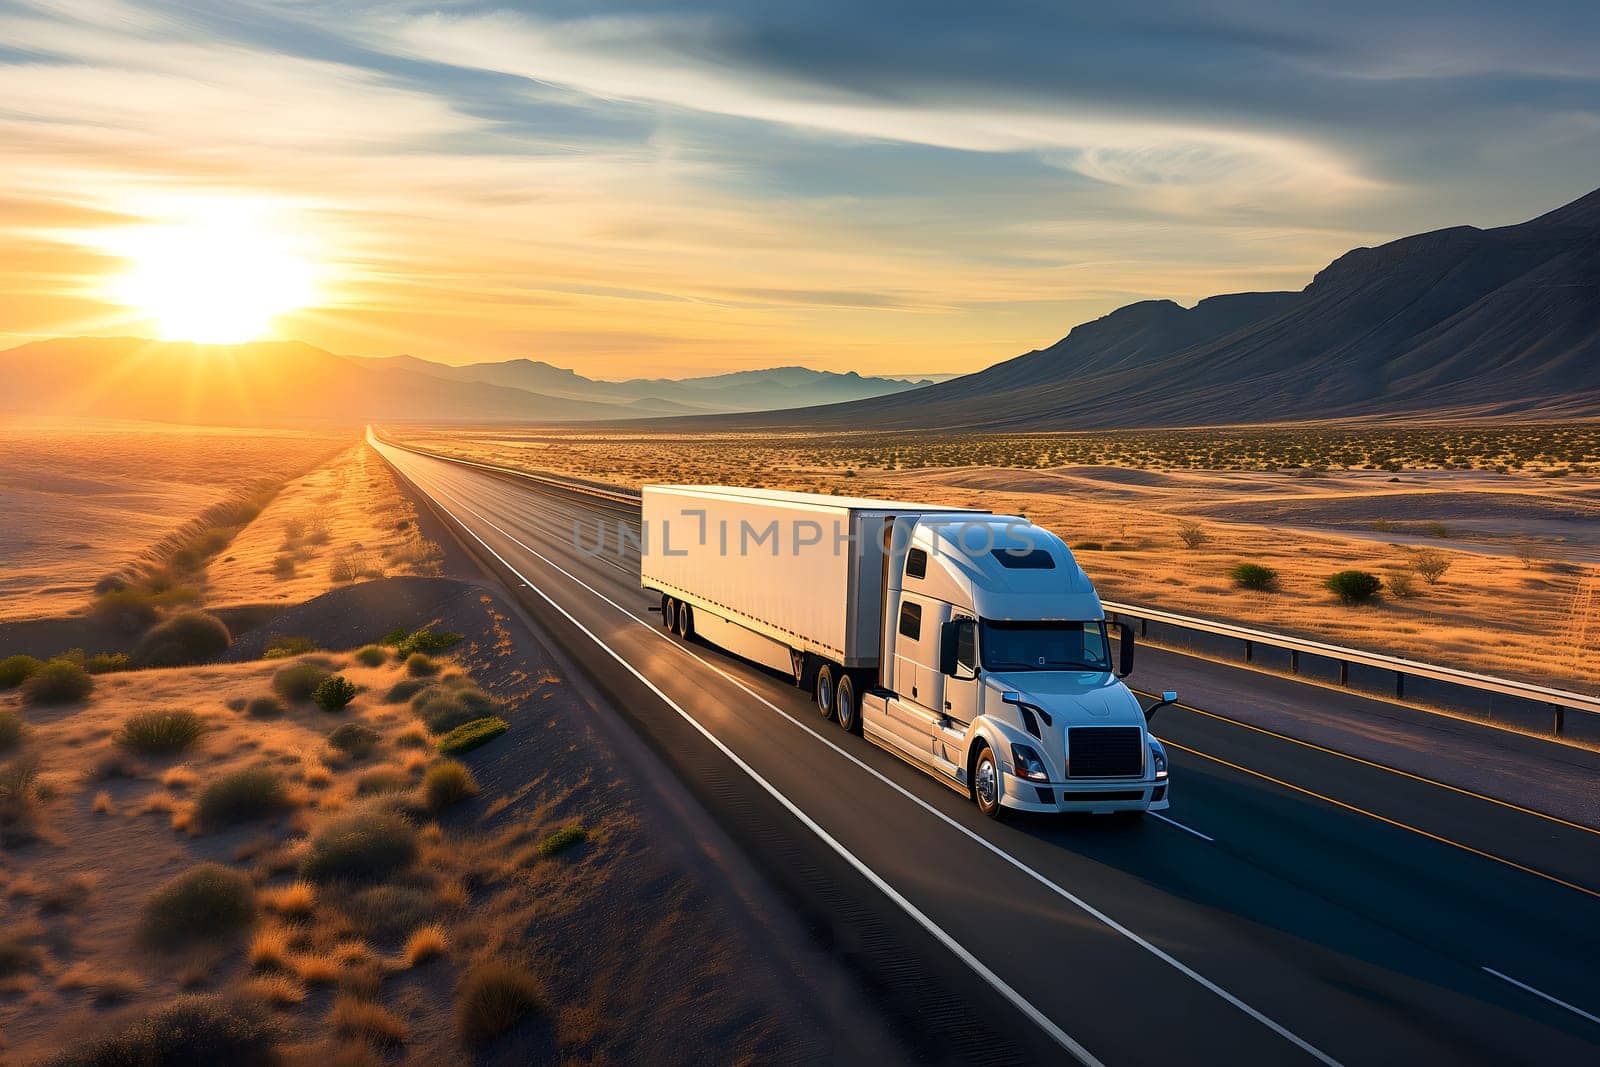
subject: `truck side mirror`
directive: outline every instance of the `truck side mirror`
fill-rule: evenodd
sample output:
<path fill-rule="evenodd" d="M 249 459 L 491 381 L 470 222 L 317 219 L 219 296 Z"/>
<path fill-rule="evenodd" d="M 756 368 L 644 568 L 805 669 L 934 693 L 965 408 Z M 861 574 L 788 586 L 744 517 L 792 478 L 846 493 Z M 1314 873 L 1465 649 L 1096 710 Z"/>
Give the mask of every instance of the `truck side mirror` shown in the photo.
<path fill-rule="evenodd" d="M 1173 704 L 1177 701 L 1179 694 L 1175 691 L 1163 691 L 1162 699 L 1145 710 L 1146 722 L 1151 721 L 1160 710 Z"/>
<path fill-rule="evenodd" d="M 1117 672 L 1117 676 L 1123 678 L 1128 677 L 1133 671 L 1134 660 L 1135 638 L 1133 628 L 1126 623 L 1120 621 L 1115 624 L 1120 630 L 1119 666 Z"/>

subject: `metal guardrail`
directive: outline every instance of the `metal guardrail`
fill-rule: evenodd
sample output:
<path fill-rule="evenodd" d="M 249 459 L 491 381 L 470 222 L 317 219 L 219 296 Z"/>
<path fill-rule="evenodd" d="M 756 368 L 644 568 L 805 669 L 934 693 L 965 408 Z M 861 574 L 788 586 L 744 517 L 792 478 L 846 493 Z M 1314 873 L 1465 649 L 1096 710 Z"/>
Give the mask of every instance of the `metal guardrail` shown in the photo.
<path fill-rule="evenodd" d="M 1343 687 L 1359 694 L 1429 706 L 1535 732 L 1600 741 L 1600 697 L 1506 679 L 1136 605 L 1101 601 L 1111 619 L 1134 621 L 1142 638 L 1152 639 L 1163 647 L 1179 651 L 1186 648 L 1207 656 L 1279 671 L 1305 680 Z M 374 433 L 383 443 L 437 459 L 463 464 L 621 503 L 639 504 L 639 493 L 577 479 L 485 464 L 394 442 Z M 1568 722 L 1568 712 L 1577 712 L 1582 719 Z"/>

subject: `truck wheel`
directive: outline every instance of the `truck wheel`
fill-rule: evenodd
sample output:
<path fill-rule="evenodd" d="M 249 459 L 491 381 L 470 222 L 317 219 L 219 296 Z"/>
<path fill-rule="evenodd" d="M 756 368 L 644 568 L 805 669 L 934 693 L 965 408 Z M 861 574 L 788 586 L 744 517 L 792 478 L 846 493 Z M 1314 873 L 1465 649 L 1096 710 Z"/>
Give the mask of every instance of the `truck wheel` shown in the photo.
<path fill-rule="evenodd" d="M 692 638 L 694 633 L 692 607 L 686 603 L 680 603 L 678 609 L 678 623 L 676 630 L 686 639 Z"/>
<path fill-rule="evenodd" d="M 819 711 L 824 719 L 834 719 L 835 691 L 835 683 L 834 670 L 831 664 L 824 662 L 818 668 L 815 681 L 815 696 Z"/>
<path fill-rule="evenodd" d="M 667 597 L 664 602 L 663 612 L 664 622 L 668 630 L 675 634 L 679 632 L 680 620 L 678 609 L 678 602 L 673 598 Z"/>
<path fill-rule="evenodd" d="M 973 795 L 980 812 L 987 817 L 998 819 L 1003 811 L 1000 799 L 1000 772 L 992 750 L 984 743 L 980 748 L 975 761 L 973 776 Z"/>
<path fill-rule="evenodd" d="M 857 734 L 861 732 L 861 721 L 860 710 L 855 690 L 856 684 L 849 674 L 843 674 L 836 684 L 834 697 L 835 709 L 835 716 L 839 725 L 848 733 Z"/>

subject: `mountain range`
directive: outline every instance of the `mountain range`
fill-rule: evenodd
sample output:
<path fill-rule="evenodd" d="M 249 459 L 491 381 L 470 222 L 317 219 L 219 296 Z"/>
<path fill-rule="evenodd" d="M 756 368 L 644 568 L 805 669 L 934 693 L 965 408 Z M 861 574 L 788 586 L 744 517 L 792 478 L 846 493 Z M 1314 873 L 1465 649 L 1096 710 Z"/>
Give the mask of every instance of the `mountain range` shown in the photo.
<path fill-rule="evenodd" d="M 1187 309 L 1167 299 L 1133 303 L 1074 329 L 1057 343 L 968 375 L 906 393 L 785 413 L 785 425 L 818 428 L 1033 430 L 1235 424 L 1360 417 L 1600 417 L 1600 195 L 1599 191 L 1522 224 L 1485 229 L 1461 225 L 1348 252 L 1321 270 L 1302 291 L 1235 294 L 1208 298 Z M 758 415 L 707 420 L 718 428 L 761 425 Z"/>
<path fill-rule="evenodd" d="M 223 346 L 126 338 L 59 338 L 26 344 L 0 353 L 0 411 L 233 424 L 279 423 L 297 421 L 592 422 L 686 413 L 708 413 L 822 404 L 914 388 L 923 382 L 816 371 L 798 366 L 738 372 L 697 379 L 602 382 L 528 359 L 454 367 L 408 356 L 388 358 L 342 357 L 301 342 L 261 342 Z"/>

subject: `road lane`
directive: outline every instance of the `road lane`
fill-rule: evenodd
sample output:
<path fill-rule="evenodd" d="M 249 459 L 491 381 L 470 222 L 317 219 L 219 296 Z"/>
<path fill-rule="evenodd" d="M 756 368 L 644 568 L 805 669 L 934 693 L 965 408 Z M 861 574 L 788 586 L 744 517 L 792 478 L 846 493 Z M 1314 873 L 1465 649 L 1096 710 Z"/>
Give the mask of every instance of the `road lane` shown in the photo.
<path fill-rule="evenodd" d="M 1396 845 L 1359 817 L 1300 796 L 1282 797 L 1249 776 L 1178 761 L 1172 816 L 1217 839 L 1209 842 L 1162 824 L 1021 820 L 999 827 L 987 824 L 955 793 L 864 742 L 825 726 L 802 696 L 770 674 L 705 648 L 688 647 L 649 626 L 649 605 L 627 560 L 589 556 L 573 547 L 574 523 L 588 522 L 590 546 L 597 511 L 626 522 L 629 510 L 386 447 L 385 454 L 500 556 L 778 789 L 804 814 L 1087 1053 L 1114 1062 L 1176 1056 L 1204 1061 L 1305 1062 L 1319 1056 L 1357 1063 L 1377 1058 L 1532 1059 L 1560 1053 L 1592 1057 L 1595 1049 L 1587 1020 L 1482 970 L 1497 963 L 1471 951 L 1477 929 L 1494 922 L 1476 896 L 1452 912 L 1460 925 L 1420 941 L 1410 932 L 1429 895 L 1453 894 L 1459 878 L 1481 882 L 1486 897 L 1531 893 L 1530 908 L 1560 916 L 1555 928 L 1530 929 L 1519 912 L 1495 950 L 1503 972 L 1557 997 L 1573 990 L 1574 956 L 1593 951 L 1593 902 L 1552 901 L 1507 878 L 1529 878 L 1469 854 L 1439 858 L 1409 842 Z M 1407 899 L 1405 912 L 1383 906 L 1394 880 L 1420 886 L 1421 903 Z M 1541 965 L 1541 948 L 1571 938 L 1553 966 Z"/>

